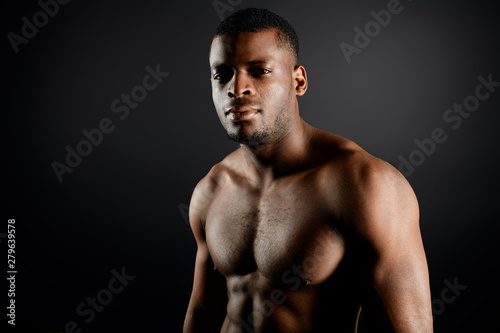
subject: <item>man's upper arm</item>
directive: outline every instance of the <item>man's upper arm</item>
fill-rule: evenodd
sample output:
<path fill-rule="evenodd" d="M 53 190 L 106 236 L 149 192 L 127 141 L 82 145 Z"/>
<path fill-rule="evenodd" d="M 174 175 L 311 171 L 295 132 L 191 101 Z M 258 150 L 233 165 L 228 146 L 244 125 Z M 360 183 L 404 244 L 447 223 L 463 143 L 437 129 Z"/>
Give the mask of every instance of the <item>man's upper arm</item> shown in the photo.
<path fill-rule="evenodd" d="M 416 332 L 421 333 L 432 332 L 432 314 L 427 264 L 419 227 L 418 203 L 410 186 L 401 174 L 383 161 L 364 169 L 355 180 L 349 191 L 349 226 L 353 231 L 357 256 L 359 260 L 362 285 L 362 304 L 364 316 L 369 327 L 376 332 Z"/>
<path fill-rule="evenodd" d="M 197 251 L 195 263 L 194 275 L 192 292 L 187 311 L 184 326 L 184 332 L 219 332 L 226 313 L 225 311 L 227 304 L 227 295 L 225 279 L 219 272 L 215 270 L 206 242 L 204 229 L 202 222 L 205 218 L 205 213 L 210 203 L 209 193 L 206 192 L 210 190 L 206 177 L 198 184 L 193 193 L 189 210 L 189 216 L 191 228 L 197 244 Z"/>

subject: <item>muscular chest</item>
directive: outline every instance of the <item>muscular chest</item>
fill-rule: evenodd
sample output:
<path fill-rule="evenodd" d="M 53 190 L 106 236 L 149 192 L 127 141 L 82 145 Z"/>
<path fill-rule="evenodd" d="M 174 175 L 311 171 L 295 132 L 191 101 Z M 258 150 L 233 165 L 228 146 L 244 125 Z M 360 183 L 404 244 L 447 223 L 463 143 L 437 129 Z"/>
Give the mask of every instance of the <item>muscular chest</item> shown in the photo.
<path fill-rule="evenodd" d="M 269 279 L 281 278 L 286 272 L 300 267 L 305 279 L 316 281 L 324 280 L 334 271 L 344 254 L 344 242 L 327 212 L 316 193 L 299 184 L 279 186 L 264 194 L 256 194 L 236 186 L 226 188 L 214 201 L 207 215 L 206 228 L 207 243 L 216 268 L 226 276 L 237 275 L 244 275 L 257 271 Z"/>

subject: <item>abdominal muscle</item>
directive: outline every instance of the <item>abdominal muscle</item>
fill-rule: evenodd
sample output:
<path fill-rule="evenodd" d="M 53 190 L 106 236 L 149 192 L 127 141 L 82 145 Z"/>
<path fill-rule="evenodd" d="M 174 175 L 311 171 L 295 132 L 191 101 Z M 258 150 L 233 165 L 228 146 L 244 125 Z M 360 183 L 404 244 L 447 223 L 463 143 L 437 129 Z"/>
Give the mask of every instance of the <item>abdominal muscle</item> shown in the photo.
<path fill-rule="evenodd" d="M 347 293 L 339 293 L 332 290 L 327 280 L 324 284 L 309 284 L 302 280 L 300 287 L 295 290 L 290 290 L 290 286 L 274 286 L 262 275 L 258 271 L 242 276 L 233 276 L 227 279 L 228 297 L 227 314 L 220 333 L 255 333 L 274 332 L 278 333 L 337 332 L 356 332 L 357 323 L 360 307 L 346 297 Z M 332 291 L 334 295 L 329 295 Z"/>
<path fill-rule="evenodd" d="M 227 315 L 221 332 L 286 332 L 290 333 L 297 332 L 308 332 L 307 327 L 311 326 L 311 311 L 313 307 L 311 303 L 315 293 L 310 287 L 308 291 L 303 290 L 292 292 L 269 286 L 262 286 L 262 282 L 265 278 L 257 273 L 253 273 L 243 277 L 234 277 L 228 280 L 228 298 Z"/>

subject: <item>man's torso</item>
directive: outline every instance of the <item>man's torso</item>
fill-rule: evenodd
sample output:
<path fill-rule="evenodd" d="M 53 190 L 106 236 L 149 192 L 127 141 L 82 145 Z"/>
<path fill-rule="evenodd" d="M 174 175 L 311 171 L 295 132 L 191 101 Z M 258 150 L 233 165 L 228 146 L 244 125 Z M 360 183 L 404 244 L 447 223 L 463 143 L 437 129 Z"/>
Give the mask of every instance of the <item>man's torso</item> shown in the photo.
<path fill-rule="evenodd" d="M 228 293 L 227 315 L 222 332 L 317 332 L 324 331 L 355 332 L 357 319 L 360 309 L 356 286 L 356 278 L 353 274 L 346 250 L 346 241 L 340 216 L 341 200 L 336 200 L 343 190 L 336 180 L 342 172 L 326 158 L 315 165 L 276 179 L 266 188 L 252 183 L 243 170 L 237 170 L 234 163 L 230 163 L 231 167 L 221 165 L 217 174 L 217 190 L 207 210 L 204 225 L 207 245 L 216 269 L 226 277 Z"/>

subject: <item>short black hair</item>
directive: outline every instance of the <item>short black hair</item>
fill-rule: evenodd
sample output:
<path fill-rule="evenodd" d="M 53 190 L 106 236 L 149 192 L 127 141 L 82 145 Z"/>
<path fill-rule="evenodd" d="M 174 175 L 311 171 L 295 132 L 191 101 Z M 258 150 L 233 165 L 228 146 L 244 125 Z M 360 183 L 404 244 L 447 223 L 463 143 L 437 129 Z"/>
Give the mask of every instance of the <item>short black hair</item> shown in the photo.
<path fill-rule="evenodd" d="M 276 29 L 278 33 L 278 38 L 281 43 L 288 47 L 295 59 L 296 64 L 298 64 L 299 46 L 299 41 L 296 32 L 289 22 L 280 16 L 266 9 L 252 8 L 245 8 L 237 11 L 226 18 L 217 26 L 211 41 L 210 46 L 216 36 L 231 35 L 236 35 L 242 32 L 260 32 L 269 29 Z"/>

